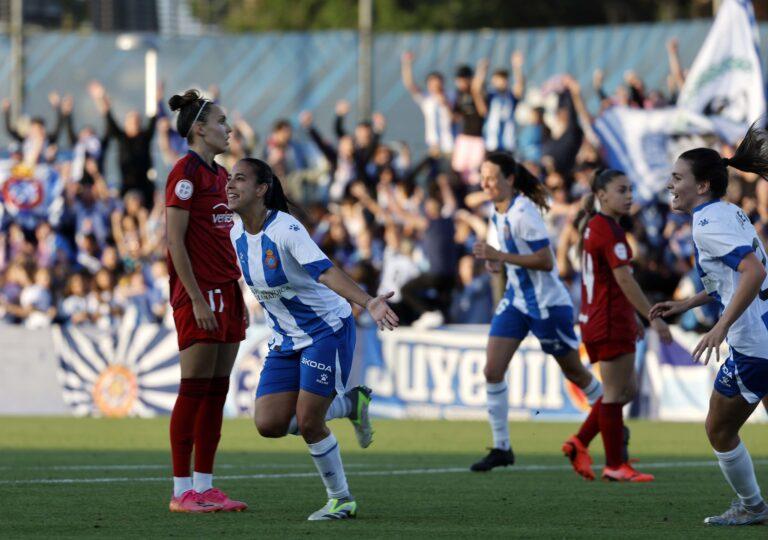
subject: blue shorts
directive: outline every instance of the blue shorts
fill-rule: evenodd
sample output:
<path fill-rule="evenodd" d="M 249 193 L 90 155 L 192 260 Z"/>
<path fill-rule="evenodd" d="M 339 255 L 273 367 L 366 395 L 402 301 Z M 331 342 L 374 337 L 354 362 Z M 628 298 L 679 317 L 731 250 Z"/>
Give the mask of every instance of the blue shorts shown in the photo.
<path fill-rule="evenodd" d="M 759 402 L 768 392 L 768 359 L 748 357 L 731 348 L 731 353 L 719 370 L 714 385 L 715 390 L 727 397 L 733 397 L 740 394 L 747 402 L 753 404 Z"/>
<path fill-rule="evenodd" d="M 322 396 L 329 396 L 334 393 L 343 394 L 345 390 L 352 364 L 356 338 L 354 317 L 350 316 L 343 320 L 343 326 L 335 333 L 319 339 L 301 350 L 285 351 L 271 350 L 266 357 L 256 392 L 256 398 L 269 394 L 284 392 L 296 392 L 302 390 Z"/>
<path fill-rule="evenodd" d="M 569 306 L 556 306 L 548 308 L 549 318 L 545 319 L 537 319 L 523 313 L 512 305 L 512 301 L 505 297 L 500 302 L 491 323 L 490 336 L 497 337 L 512 338 L 522 340 L 531 332 L 537 337 L 544 352 L 558 358 L 578 349 L 579 341 L 574 330 L 574 323 L 573 308 Z"/>

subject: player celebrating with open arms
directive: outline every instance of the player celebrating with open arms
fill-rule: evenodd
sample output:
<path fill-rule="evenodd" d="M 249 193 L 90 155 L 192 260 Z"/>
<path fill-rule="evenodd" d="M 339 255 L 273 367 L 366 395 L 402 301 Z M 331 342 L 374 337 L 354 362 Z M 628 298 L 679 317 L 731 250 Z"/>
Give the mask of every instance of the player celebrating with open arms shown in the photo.
<path fill-rule="evenodd" d="M 514 455 L 511 450 L 508 420 L 508 389 L 505 377 L 509 363 L 523 340 L 531 331 L 539 340 L 543 351 L 554 356 L 566 377 L 584 391 L 591 404 L 601 396 L 601 385 L 581 363 L 578 352 L 579 343 L 574 331 L 574 314 L 570 297 L 559 277 L 541 210 L 547 209 L 546 191 L 542 183 L 508 153 L 496 152 L 488 155 L 481 166 L 481 186 L 495 206 L 489 233 L 489 241 L 500 249 L 483 242 L 476 243 L 473 250 L 475 256 L 485 260 L 489 270 L 499 271 L 502 263 L 507 265 L 507 288 L 492 320 L 485 369 L 487 400 L 494 445 L 487 456 L 471 466 L 472 471 L 488 471 L 495 467 L 514 464 Z"/>
<path fill-rule="evenodd" d="M 694 358 L 707 363 L 713 356 L 720 360 L 719 347 L 726 339 L 731 353 L 717 373 L 705 424 L 707 435 L 724 475 L 738 497 L 722 515 L 705 518 L 704 523 L 711 525 L 748 525 L 768 522 L 768 506 L 761 495 L 750 454 L 739 437 L 739 430 L 768 392 L 768 287 L 766 251 L 749 219 L 739 207 L 724 201 L 728 183 L 728 166 L 768 178 L 768 133 L 753 124 L 731 159 L 723 158 L 713 149 L 699 148 L 682 153 L 675 163 L 668 188 L 672 196 L 671 206 L 674 211 L 692 215 L 696 267 L 706 289 L 688 300 L 664 302 L 652 307 L 651 317 L 671 316 L 716 300 L 722 309 L 718 322 L 701 340 L 693 351 Z"/>
<path fill-rule="evenodd" d="M 605 170 L 596 175 L 592 183 L 592 194 L 585 196 L 586 215 L 582 231 L 582 292 L 579 319 L 583 341 L 591 363 L 599 363 L 603 387 L 603 397 L 594 404 L 590 413 L 577 435 L 569 438 L 563 446 L 564 453 L 569 457 L 576 472 L 588 480 L 595 479 L 587 447 L 599 431 L 602 435 L 606 458 L 606 465 L 602 473 L 602 479 L 614 481 L 649 482 L 655 478 L 651 475 L 638 472 L 630 464 L 624 449 L 624 431 L 622 407 L 634 399 L 637 389 L 635 366 L 635 343 L 642 330 L 636 322 L 636 312 L 648 319 L 651 306 L 632 274 L 631 262 L 632 252 L 619 221 L 630 213 L 632 202 L 632 186 L 625 174 L 615 170 Z M 664 342 L 672 342 L 668 326 L 659 318 L 650 323 Z M 595 198 L 600 202 L 600 213 L 594 210 Z"/>
<path fill-rule="evenodd" d="M 181 379 L 178 396 L 171 416 L 170 431 L 174 480 L 174 493 L 169 508 L 175 512 L 239 511 L 248 508 L 245 503 L 231 500 L 226 494 L 212 486 L 214 457 L 221 434 L 223 410 L 229 386 L 230 373 L 247 326 L 245 306 L 238 283 L 240 275 L 236 257 L 229 238 L 233 215 L 227 207 L 226 191 L 227 172 L 213 160 L 215 156 L 227 151 L 231 129 L 221 107 L 201 97 L 197 90 L 189 90 L 183 95 L 174 95 L 169 101 L 170 110 L 179 111 L 176 128 L 189 142 L 190 152 L 176 163 L 169 176 L 166 189 L 167 236 L 171 299 L 180 352 Z M 192 447 L 195 451 L 194 478 L 189 478 Z"/>
<path fill-rule="evenodd" d="M 281 437 L 298 431 L 305 441 L 325 486 L 329 500 L 325 506 L 309 516 L 308 520 L 325 520 L 355 518 L 358 505 L 350 494 L 337 441 L 326 425 L 326 419 L 348 417 L 352 420 L 361 447 L 370 444 L 372 434 L 367 412 L 370 390 L 360 387 L 346 391 L 355 346 L 355 324 L 349 301 L 366 308 L 380 329 L 393 329 L 399 320 L 386 301 L 393 293 L 372 297 L 359 288 L 349 277 L 332 263 L 312 240 L 303 225 L 288 212 L 288 203 L 279 180 L 267 164 L 257 159 L 245 158 L 236 163 L 227 186 L 228 205 L 237 215 L 231 234 L 244 279 L 266 312 L 273 335 L 256 392 L 254 421 L 259 432 L 264 437 Z"/>

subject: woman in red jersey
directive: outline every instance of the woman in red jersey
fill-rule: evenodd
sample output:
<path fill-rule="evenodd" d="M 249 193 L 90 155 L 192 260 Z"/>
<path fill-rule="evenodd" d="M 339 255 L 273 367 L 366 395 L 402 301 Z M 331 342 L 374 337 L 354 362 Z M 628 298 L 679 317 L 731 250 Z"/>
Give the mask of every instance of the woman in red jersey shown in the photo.
<path fill-rule="evenodd" d="M 635 369 L 635 343 L 642 330 L 636 321 L 636 313 L 647 319 L 651 305 L 632 274 L 632 252 L 618 220 L 629 215 L 632 203 L 632 186 L 625 174 L 615 170 L 604 170 L 595 177 L 592 184 L 592 194 L 585 198 L 586 215 L 582 221 L 582 299 L 579 317 L 582 339 L 592 363 L 599 363 L 603 386 L 603 397 L 596 402 L 578 434 L 565 443 L 572 446 L 572 463 L 577 473 L 590 480 L 594 479 L 587 447 L 599 431 L 602 435 L 606 457 L 606 465 L 602 473 L 602 479 L 615 481 L 648 482 L 654 479 L 653 475 L 637 472 L 629 463 L 623 451 L 624 427 L 621 407 L 634 399 L 637 389 Z M 650 325 L 666 343 L 672 341 L 669 327 L 660 319 L 654 319 Z M 600 202 L 600 212 L 594 209 L 595 198 Z"/>
<path fill-rule="evenodd" d="M 222 107 L 201 97 L 197 90 L 189 90 L 183 95 L 174 95 L 169 101 L 170 110 L 178 111 L 177 130 L 187 139 L 190 151 L 176 163 L 169 175 L 166 190 L 168 262 L 172 305 L 180 352 L 181 378 L 178 396 L 171 416 L 170 431 L 174 480 L 174 492 L 170 504 L 171 512 L 241 511 L 248 507 L 245 503 L 232 500 L 220 490 L 212 487 L 213 463 L 221 432 L 224 405 L 229 385 L 229 377 L 247 325 L 245 306 L 238 283 L 240 275 L 235 253 L 229 238 L 233 215 L 227 206 L 225 189 L 228 178 L 226 170 L 214 161 L 215 156 L 228 150 L 230 129 Z M 194 477 L 190 477 L 192 447 L 195 451 Z"/>

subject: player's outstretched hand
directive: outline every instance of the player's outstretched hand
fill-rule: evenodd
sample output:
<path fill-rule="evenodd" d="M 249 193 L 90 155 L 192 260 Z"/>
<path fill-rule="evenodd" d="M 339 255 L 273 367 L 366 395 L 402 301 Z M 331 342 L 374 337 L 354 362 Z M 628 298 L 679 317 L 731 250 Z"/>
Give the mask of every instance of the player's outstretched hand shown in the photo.
<path fill-rule="evenodd" d="M 660 338 L 664 343 L 668 344 L 672 342 L 672 336 L 669 327 L 666 322 L 658 318 L 651 321 L 651 326 L 658 334 Z"/>
<path fill-rule="evenodd" d="M 197 325 L 201 328 L 207 331 L 218 331 L 218 324 L 215 316 L 209 304 L 203 299 L 192 301 L 193 311 Z"/>
<path fill-rule="evenodd" d="M 650 310 L 649 315 L 649 319 L 652 320 L 659 318 L 666 318 L 684 312 L 685 310 L 683 301 L 666 301 L 655 304 Z"/>
<path fill-rule="evenodd" d="M 399 318 L 386 301 L 393 296 L 395 292 L 391 291 L 387 293 L 376 297 L 369 300 L 365 307 L 368 311 L 380 330 L 388 329 L 392 330 L 399 325 Z"/>
<path fill-rule="evenodd" d="M 704 335 L 691 354 L 696 362 L 701 362 L 706 365 L 709 362 L 713 349 L 718 363 L 720 362 L 720 346 L 725 339 L 727 333 L 727 329 L 723 329 L 718 323 L 711 330 Z"/>

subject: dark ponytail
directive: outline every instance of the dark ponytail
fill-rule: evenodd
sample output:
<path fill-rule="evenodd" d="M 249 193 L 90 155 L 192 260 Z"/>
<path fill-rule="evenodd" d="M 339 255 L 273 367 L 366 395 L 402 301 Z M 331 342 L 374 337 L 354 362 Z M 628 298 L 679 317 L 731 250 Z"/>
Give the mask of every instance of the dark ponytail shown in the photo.
<path fill-rule="evenodd" d="M 514 177 L 513 187 L 530 199 L 541 209 L 545 211 L 549 210 L 549 206 L 547 202 L 548 192 L 543 183 L 537 178 L 525 167 L 514 159 L 514 158 L 509 152 L 492 152 L 485 157 L 485 161 L 491 162 L 499 167 L 503 178 Z"/>
<path fill-rule="evenodd" d="M 191 129 L 194 122 L 206 122 L 210 108 L 211 101 L 203 99 L 199 91 L 195 89 L 191 89 L 186 91 L 183 95 L 173 95 L 168 102 L 171 111 L 179 111 L 177 119 L 177 130 L 182 137 L 187 138 L 191 143 Z"/>
<path fill-rule="evenodd" d="M 578 252 L 582 254 L 583 248 L 584 232 L 589 222 L 597 213 L 596 204 L 596 195 L 598 191 L 606 189 L 609 184 L 616 178 L 622 176 L 626 176 L 624 172 L 613 169 L 598 169 L 590 184 L 591 192 L 582 197 L 579 211 L 574 219 L 574 225 L 578 232 L 579 239 L 578 246 Z"/>
<path fill-rule="evenodd" d="M 768 181 L 768 134 L 764 128 L 760 126 L 766 121 L 762 118 L 753 123 L 736 149 L 733 158 L 722 158 L 717 151 L 707 148 L 696 148 L 683 153 L 678 157 L 687 161 L 694 177 L 697 182 L 709 181 L 710 189 L 713 199 L 722 198 L 726 193 L 729 179 L 728 170 L 728 165 L 743 172 L 755 173 Z"/>

